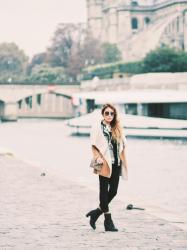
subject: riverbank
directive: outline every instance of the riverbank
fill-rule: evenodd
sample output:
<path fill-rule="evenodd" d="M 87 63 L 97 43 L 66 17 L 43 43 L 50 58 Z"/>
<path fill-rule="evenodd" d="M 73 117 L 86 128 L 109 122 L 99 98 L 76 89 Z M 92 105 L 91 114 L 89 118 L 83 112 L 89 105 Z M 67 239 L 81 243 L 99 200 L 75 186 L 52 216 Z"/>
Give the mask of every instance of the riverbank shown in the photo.
<path fill-rule="evenodd" d="M 157 216 L 179 225 L 183 227 L 187 228 L 187 201 L 186 197 L 187 191 L 187 181 L 186 183 L 187 170 L 186 166 L 187 160 L 187 145 L 185 141 L 181 140 L 168 140 L 142 139 L 128 138 L 129 181 L 120 181 L 118 196 L 127 206 L 130 202 L 137 206 L 145 207 L 147 211 L 153 213 Z M 49 171 L 53 174 L 55 173 L 57 177 L 64 176 L 78 184 L 88 187 L 94 191 L 98 190 L 98 180 L 89 167 L 88 168 L 91 156 L 90 142 L 88 137 L 84 137 L 70 136 L 69 130 L 63 121 L 39 120 L 23 120 L 16 123 L 1 124 L 0 133 L 0 147 L 4 147 L 4 152 L 8 151 L 13 153 L 20 159 L 24 160 L 32 165 L 41 168 L 45 167 L 45 171 Z M 74 152 L 74 157 L 69 157 L 70 149 Z"/>
<path fill-rule="evenodd" d="M 187 232 L 175 225 L 141 210 L 126 210 L 124 204 L 118 199 L 114 200 L 112 206 L 113 218 L 116 225 L 119 229 L 119 233 L 105 233 L 103 225 L 103 217 L 100 218 L 97 225 L 97 230 L 93 231 L 88 224 L 88 220 L 85 216 L 86 212 L 97 204 L 97 193 L 82 185 L 77 185 L 76 183 L 61 177 L 56 176 L 52 171 L 48 172 L 41 168 L 33 166 L 18 159 L 8 154 L 0 154 L 0 169 L 1 173 L 0 178 L 1 187 L 0 206 L 0 219 L 1 223 L 0 230 L 0 249 L 4 250 L 13 249 L 51 249 L 123 249 L 136 250 L 140 249 L 145 250 L 161 249 L 182 250 L 187 248 Z"/>

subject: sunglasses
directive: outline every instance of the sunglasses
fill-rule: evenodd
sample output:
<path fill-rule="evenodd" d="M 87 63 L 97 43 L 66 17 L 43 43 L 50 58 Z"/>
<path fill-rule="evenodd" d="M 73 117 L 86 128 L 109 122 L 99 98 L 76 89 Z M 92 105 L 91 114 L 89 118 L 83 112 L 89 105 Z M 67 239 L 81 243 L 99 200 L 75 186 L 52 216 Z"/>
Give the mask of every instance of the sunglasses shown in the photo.
<path fill-rule="evenodd" d="M 104 112 L 105 117 L 106 116 L 110 116 L 108 115 L 114 116 L 114 112 L 111 112 L 108 111 Z"/>

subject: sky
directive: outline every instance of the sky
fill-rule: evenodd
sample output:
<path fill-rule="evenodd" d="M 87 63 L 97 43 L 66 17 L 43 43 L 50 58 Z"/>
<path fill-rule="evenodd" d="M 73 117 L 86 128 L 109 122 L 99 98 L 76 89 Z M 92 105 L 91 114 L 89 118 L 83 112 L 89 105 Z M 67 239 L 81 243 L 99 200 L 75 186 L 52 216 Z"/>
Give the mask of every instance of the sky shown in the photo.
<path fill-rule="evenodd" d="M 24 50 L 26 54 L 30 57 L 37 53 L 43 52 L 51 43 L 51 39 L 56 28 L 59 23 L 63 23 L 72 22 L 76 23 L 79 22 L 86 22 L 86 0 L 0 0 L 0 43 L 5 42 L 15 42 L 19 47 L 19 48 Z"/>

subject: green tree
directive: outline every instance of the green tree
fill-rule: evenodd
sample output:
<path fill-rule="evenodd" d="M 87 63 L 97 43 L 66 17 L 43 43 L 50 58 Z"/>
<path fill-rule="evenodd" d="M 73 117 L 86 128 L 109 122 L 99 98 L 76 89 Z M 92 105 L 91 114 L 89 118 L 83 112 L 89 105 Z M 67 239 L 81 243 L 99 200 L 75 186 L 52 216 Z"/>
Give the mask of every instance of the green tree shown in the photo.
<path fill-rule="evenodd" d="M 35 67 L 33 67 L 31 75 L 27 78 L 27 82 L 29 83 L 38 84 L 44 84 L 55 83 L 59 84 L 64 83 L 68 80 L 66 76 L 62 67 L 50 67 L 49 65 L 45 64 L 41 64 L 39 65 L 35 65 Z"/>
<path fill-rule="evenodd" d="M 110 63 L 114 62 L 119 61 L 122 59 L 121 53 L 116 44 L 104 43 L 102 46 L 104 51 L 103 52 L 103 57 L 104 63 Z"/>
<path fill-rule="evenodd" d="M 147 54 L 143 61 L 143 71 L 146 72 L 180 72 L 187 71 L 187 53 L 185 52 L 176 50 L 171 48 L 165 47 L 161 47 Z"/>
<path fill-rule="evenodd" d="M 175 67 L 175 71 L 178 72 L 187 72 L 187 53 L 183 51 L 181 51 L 178 53 L 178 57 L 176 59 L 175 63 L 176 63 Z"/>
<path fill-rule="evenodd" d="M 33 67 L 36 67 L 34 66 L 46 63 L 46 59 L 47 55 L 46 52 L 42 52 L 42 53 L 35 54 L 32 58 L 31 61 L 27 66 L 27 74 L 30 75 L 32 71 Z"/>
<path fill-rule="evenodd" d="M 23 50 L 20 50 L 18 46 L 14 43 L 4 43 L 0 44 L 0 82 L 6 83 L 10 78 L 12 82 L 17 81 L 21 78 L 22 78 L 25 73 L 26 66 L 28 61 L 28 57 L 25 54 Z"/>

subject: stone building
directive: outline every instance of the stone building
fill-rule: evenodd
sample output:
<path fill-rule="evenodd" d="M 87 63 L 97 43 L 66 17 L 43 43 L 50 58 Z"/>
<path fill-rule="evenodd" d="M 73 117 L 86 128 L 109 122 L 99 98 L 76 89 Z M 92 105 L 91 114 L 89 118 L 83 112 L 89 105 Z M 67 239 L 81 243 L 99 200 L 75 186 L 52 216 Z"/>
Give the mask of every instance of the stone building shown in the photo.
<path fill-rule="evenodd" d="M 160 46 L 168 45 L 170 47 L 178 48 L 187 51 L 187 0 L 87 0 L 88 25 L 94 37 L 104 42 L 116 43 L 122 52 L 124 61 L 133 61 L 141 59 L 146 55 L 146 53 Z"/>

